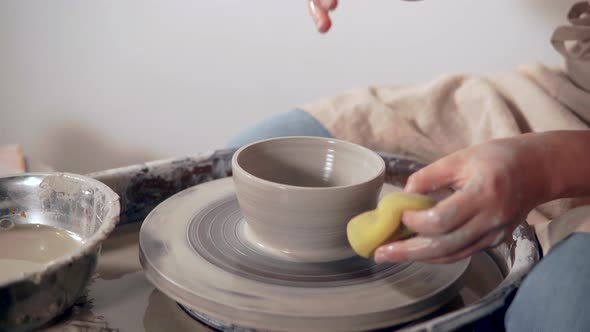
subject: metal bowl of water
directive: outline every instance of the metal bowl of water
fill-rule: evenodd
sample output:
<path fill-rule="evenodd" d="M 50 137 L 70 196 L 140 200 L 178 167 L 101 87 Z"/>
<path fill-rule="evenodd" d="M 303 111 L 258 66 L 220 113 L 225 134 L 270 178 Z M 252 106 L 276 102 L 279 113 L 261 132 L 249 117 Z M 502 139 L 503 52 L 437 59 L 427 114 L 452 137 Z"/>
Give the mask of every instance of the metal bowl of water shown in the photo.
<path fill-rule="evenodd" d="M 94 272 L 96 267 L 101 244 L 114 229 L 118 222 L 120 209 L 119 196 L 103 183 L 85 176 L 63 173 L 28 174 L 0 177 L 0 331 L 27 331 L 43 326 L 70 307 L 82 293 Z"/>

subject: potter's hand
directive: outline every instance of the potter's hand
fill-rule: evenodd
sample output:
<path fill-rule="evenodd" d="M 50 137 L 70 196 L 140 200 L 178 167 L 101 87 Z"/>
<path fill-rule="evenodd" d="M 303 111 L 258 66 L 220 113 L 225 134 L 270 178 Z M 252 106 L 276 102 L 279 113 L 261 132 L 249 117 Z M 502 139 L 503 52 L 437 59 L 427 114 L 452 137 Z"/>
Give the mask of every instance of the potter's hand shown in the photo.
<path fill-rule="evenodd" d="M 337 6 L 339 0 L 309 0 L 308 4 L 308 8 L 311 16 L 318 29 L 321 33 L 325 33 L 330 29 L 331 25 L 331 20 L 329 14 L 329 12 L 334 10 Z"/>
<path fill-rule="evenodd" d="M 431 209 L 422 211 L 406 211 L 402 218 L 404 224 L 419 235 L 413 238 L 385 245 L 377 249 L 374 256 L 377 262 L 423 261 L 433 263 L 449 263 L 469 256 L 481 250 L 500 244 L 526 216 L 541 198 L 543 180 L 539 178 L 540 165 L 535 164 L 534 149 L 527 147 L 523 139 L 517 138 L 493 141 L 457 152 L 439 160 L 412 175 L 408 181 L 406 192 L 426 193 L 450 186 L 457 191 Z"/>
<path fill-rule="evenodd" d="M 319 31 L 319 32 L 324 33 L 328 32 L 332 25 L 331 20 L 329 13 L 334 10 L 335 10 L 338 4 L 338 0 L 308 0 L 308 8 L 311 16 Z M 418 0 L 404 0 L 407 1 L 420 1 Z"/>

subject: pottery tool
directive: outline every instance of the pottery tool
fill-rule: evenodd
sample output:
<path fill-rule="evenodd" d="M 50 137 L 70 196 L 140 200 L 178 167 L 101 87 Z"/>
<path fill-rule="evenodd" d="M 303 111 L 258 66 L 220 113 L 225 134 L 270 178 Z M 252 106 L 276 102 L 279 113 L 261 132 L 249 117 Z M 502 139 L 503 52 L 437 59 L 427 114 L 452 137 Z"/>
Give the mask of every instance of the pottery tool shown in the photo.
<path fill-rule="evenodd" d="M 436 201 L 431 197 L 423 195 L 401 192 L 396 192 L 387 195 L 381 199 L 376 209 L 361 214 L 353 218 L 347 225 L 347 236 L 349 243 L 354 251 L 359 255 L 365 258 L 371 258 L 375 250 L 383 244 L 407 238 L 413 235 L 413 232 L 404 226 L 401 221 L 403 212 L 407 210 L 420 210 L 427 209 L 435 205 Z"/>

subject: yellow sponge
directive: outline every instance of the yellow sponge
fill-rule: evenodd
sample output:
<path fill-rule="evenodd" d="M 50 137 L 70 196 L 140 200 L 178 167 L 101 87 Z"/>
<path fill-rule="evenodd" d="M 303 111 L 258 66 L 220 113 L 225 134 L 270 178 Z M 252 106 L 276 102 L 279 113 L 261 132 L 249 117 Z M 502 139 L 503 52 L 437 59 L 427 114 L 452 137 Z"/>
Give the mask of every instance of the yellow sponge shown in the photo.
<path fill-rule="evenodd" d="M 349 243 L 354 251 L 360 256 L 367 258 L 371 258 L 375 250 L 383 244 L 410 237 L 413 233 L 401 223 L 402 213 L 407 210 L 422 210 L 430 208 L 436 204 L 435 200 L 428 196 L 403 192 L 396 192 L 387 195 L 381 199 L 376 209 L 361 214 L 351 219 L 347 226 L 347 235 Z"/>

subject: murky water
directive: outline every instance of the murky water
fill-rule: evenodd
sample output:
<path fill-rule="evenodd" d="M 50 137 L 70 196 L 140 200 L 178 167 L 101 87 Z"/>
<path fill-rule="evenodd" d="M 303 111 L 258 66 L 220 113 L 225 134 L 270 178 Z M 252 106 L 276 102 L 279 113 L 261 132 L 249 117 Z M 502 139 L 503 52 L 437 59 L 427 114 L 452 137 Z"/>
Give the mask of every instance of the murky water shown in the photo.
<path fill-rule="evenodd" d="M 4 227 L 0 228 L 0 283 L 4 281 L 10 280 L 32 272 L 42 271 L 47 264 L 57 259 L 72 253 L 83 244 L 78 236 L 67 231 L 44 225 L 30 224 L 15 224 L 10 227 Z"/>

